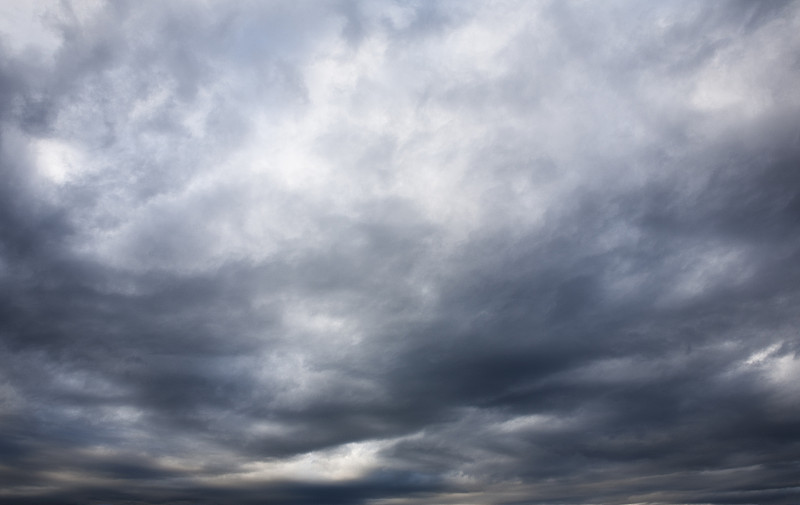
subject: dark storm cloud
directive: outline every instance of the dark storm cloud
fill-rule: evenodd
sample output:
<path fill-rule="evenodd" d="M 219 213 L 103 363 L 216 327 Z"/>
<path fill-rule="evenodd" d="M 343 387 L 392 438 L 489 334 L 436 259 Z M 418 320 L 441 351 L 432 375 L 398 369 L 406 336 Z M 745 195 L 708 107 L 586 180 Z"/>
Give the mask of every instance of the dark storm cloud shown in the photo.
<path fill-rule="evenodd" d="M 387 2 L 325 3 L 186 3 L 40 4 L 23 15 L 10 7 L 7 19 L 29 18 L 27 30 L 2 24 L 0 84 L 0 503 L 715 503 L 796 503 L 800 450 L 798 311 L 800 304 L 800 95 L 796 93 L 799 12 L 797 2 L 697 4 L 429 3 Z"/>

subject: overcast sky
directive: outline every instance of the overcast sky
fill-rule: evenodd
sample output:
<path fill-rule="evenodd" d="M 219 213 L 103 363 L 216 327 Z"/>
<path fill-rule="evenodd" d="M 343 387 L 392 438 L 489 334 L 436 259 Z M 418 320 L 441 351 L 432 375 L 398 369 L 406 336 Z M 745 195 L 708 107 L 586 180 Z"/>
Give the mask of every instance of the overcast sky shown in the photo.
<path fill-rule="evenodd" d="M 0 505 L 280 504 L 306 505 L 798 504 L 800 494 L 800 1 L 427 1 L 399 0 L 26 2 L 0 1 Z"/>

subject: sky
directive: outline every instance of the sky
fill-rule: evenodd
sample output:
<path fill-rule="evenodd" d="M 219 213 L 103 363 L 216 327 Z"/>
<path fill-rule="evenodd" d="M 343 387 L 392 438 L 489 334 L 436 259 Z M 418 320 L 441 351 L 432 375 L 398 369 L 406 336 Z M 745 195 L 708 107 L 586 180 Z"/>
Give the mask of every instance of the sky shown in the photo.
<path fill-rule="evenodd" d="M 589 505 L 791 505 L 800 498 L 800 2 L 371 0 L 232 1 L 5 1 L 0 2 L 0 505 Z"/>

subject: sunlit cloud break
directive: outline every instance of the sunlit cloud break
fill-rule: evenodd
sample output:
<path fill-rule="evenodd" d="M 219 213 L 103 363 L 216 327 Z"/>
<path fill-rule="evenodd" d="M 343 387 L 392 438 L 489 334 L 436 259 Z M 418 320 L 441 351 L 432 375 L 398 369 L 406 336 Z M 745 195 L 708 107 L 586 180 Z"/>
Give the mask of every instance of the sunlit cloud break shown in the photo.
<path fill-rule="evenodd" d="M 0 505 L 300 504 L 377 505 L 795 504 L 800 497 L 800 2 L 371 0 L 303 1 L 45 1 L 0 3 Z"/>

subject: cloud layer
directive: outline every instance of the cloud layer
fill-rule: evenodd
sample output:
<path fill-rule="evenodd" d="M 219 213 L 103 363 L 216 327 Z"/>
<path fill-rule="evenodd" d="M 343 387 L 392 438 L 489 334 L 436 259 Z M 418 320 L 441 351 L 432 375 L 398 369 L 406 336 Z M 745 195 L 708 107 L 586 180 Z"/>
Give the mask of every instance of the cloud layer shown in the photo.
<path fill-rule="evenodd" d="M 800 5 L 796 2 L 474 2 L 470 1 L 176 2 L 42 2 L 0 6 L 0 341 L 0 503 L 234 504 L 791 504 L 800 501 L 800 172 Z"/>

